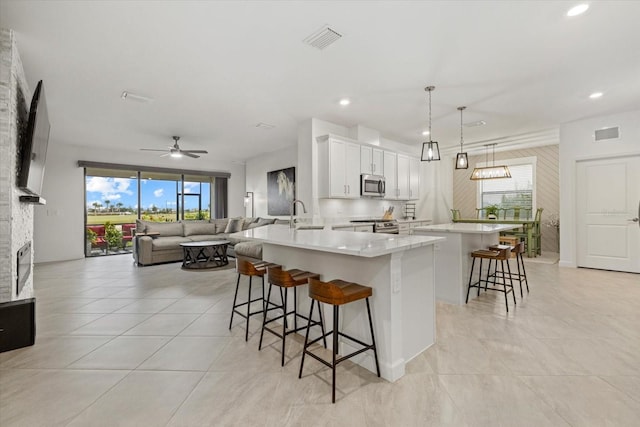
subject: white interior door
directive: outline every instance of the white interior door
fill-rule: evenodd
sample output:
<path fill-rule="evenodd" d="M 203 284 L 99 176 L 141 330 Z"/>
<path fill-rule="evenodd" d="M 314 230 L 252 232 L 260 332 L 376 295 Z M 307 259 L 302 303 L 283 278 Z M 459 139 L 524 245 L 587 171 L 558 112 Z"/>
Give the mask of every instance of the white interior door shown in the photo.
<path fill-rule="evenodd" d="M 640 273 L 640 184 L 640 156 L 625 157 L 578 162 L 577 167 L 577 239 L 577 266 Z"/>

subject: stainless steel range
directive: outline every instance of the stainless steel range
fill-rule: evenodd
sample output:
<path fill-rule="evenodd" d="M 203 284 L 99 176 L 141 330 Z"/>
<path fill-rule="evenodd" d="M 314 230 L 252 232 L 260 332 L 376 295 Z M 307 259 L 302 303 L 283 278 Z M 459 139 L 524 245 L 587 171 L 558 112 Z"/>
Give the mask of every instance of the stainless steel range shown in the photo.
<path fill-rule="evenodd" d="M 373 228 L 374 232 L 376 233 L 399 234 L 399 226 L 397 220 L 369 219 L 367 220 L 352 220 L 349 222 L 356 223 L 374 223 Z"/>

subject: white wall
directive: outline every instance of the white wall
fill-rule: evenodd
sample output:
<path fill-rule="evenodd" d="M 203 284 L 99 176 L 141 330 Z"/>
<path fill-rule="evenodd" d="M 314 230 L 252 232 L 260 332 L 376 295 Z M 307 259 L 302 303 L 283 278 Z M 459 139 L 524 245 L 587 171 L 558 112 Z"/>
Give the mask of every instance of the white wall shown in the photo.
<path fill-rule="evenodd" d="M 72 146 L 54 140 L 50 141 L 47 157 L 43 195 L 48 205 L 36 208 L 34 236 L 35 262 L 47 262 L 84 258 L 84 170 L 76 165 L 79 160 L 147 166 L 166 167 L 168 168 L 228 172 L 232 174 L 228 184 L 228 213 L 230 217 L 244 215 L 245 165 L 232 164 L 215 160 L 215 155 L 204 156 L 199 159 L 181 159 L 177 162 L 168 157 L 162 158 L 142 152 L 117 152 L 107 149 L 98 149 L 94 147 Z"/>
<path fill-rule="evenodd" d="M 562 124 L 560 131 L 560 240 L 561 251 L 560 256 L 560 265 L 576 267 L 576 208 L 576 162 L 582 160 L 640 154 L 640 110 L 637 110 L 618 114 L 598 117 Z M 620 138 L 615 140 L 594 142 L 594 130 L 614 126 L 620 126 Z"/>
<path fill-rule="evenodd" d="M 298 154 L 297 145 L 251 159 L 246 162 L 246 191 L 250 191 L 254 193 L 254 216 L 259 217 L 268 217 L 267 200 L 267 172 L 292 167 L 296 167 L 296 197 L 303 200 L 306 206 L 306 201 L 304 196 L 300 194 L 300 190 L 298 184 L 299 169 L 297 165 L 298 161 Z M 250 216 L 250 207 L 247 207 L 246 216 Z"/>

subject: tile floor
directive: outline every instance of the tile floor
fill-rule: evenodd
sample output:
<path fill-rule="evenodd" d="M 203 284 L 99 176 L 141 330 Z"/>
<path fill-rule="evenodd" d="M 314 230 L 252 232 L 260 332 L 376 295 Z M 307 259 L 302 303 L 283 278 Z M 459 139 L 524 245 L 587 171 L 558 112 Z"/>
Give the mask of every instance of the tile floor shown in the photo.
<path fill-rule="evenodd" d="M 465 306 L 437 305 L 437 344 L 409 363 L 406 376 L 391 384 L 348 362 L 339 368 L 337 404 L 330 404 L 330 372 L 309 358 L 302 381 L 297 379 L 301 345 L 299 340 L 290 340 L 285 367 L 281 369 L 279 347 L 274 336 L 265 335 L 266 348 L 258 352 L 258 320 L 253 321 L 249 343 L 245 343 L 240 321 L 229 332 L 228 321 L 235 282 L 234 269 L 203 272 L 182 271 L 177 263 L 136 269 L 128 255 L 47 264 L 35 266 L 38 335 L 36 346 L 0 354 L 0 426 L 276 426 L 288 425 L 403 426 L 639 426 L 640 415 L 640 275 L 560 267 L 552 264 L 527 263 L 531 290 L 507 316 L 501 294 L 487 294 Z"/>

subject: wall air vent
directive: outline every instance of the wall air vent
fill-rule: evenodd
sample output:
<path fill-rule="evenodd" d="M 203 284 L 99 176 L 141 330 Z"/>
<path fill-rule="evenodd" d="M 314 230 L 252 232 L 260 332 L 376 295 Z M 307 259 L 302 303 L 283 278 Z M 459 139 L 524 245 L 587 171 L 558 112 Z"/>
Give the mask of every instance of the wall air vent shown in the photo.
<path fill-rule="evenodd" d="M 325 26 L 309 36 L 303 40 L 305 43 L 320 50 L 324 49 L 338 40 L 343 36 L 334 30 L 327 26 Z"/>
<path fill-rule="evenodd" d="M 606 128 L 595 130 L 594 135 L 594 139 L 596 142 L 605 140 L 616 139 L 620 138 L 619 131 L 619 127 L 614 127 Z"/>

